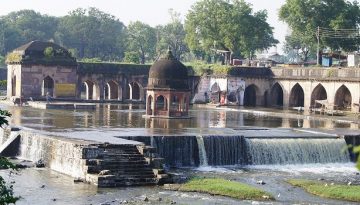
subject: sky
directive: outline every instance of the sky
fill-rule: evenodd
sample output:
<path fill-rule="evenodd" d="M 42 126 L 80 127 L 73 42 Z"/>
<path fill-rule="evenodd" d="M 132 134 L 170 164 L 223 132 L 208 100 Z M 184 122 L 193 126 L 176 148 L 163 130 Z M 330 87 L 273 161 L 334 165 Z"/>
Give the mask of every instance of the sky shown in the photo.
<path fill-rule="evenodd" d="M 40 0 L 2 0 L 0 8 L 0 16 L 6 15 L 11 12 L 26 9 L 31 9 L 40 12 L 40 13 L 55 16 L 64 16 L 70 11 L 80 7 L 82 8 L 95 7 L 107 13 L 109 13 L 115 16 L 126 25 L 133 21 L 139 20 L 153 26 L 161 24 L 166 24 L 170 19 L 168 9 L 173 9 L 177 12 L 181 13 L 184 20 L 188 11 L 197 0 L 62 0 L 58 1 Z M 268 12 L 268 22 L 274 29 L 274 37 L 283 43 L 288 30 L 286 24 L 278 20 L 278 11 L 282 4 L 284 4 L 286 0 L 277 0 L 273 1 L 269 0 L 244 0 L 247 2 L 252 4 L 254 11 L 266 9 Z M 282 46 L 281 43 L 278 47 L 277 51 L 281 53 Z"/>

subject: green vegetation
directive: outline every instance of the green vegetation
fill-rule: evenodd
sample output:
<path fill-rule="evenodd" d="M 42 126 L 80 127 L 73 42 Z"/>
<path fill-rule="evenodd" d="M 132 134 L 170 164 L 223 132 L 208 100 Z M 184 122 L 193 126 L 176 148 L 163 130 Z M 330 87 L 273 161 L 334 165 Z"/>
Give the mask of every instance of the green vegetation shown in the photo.
<path fill-rule="evenodd" d="M 336 29 L 357 29 L 360 22 L 360 11 L 359 4 L 355 1 L 334 0 L 320 0 L 314 1 L 292 0 L 286 0 L 286 3 L 281 8 L 279 12 L 279 19 L 288 24 L 291 29 L 291 34 L 286 37 L 285 52 L 289 53 L 295 50 L 295 51 L 304 62 L 308 61 L 310 55 L 316 54 L 317 44 L 317 38 L 316 33 L 319 26 L 322 29 L 329 29 L 325 35 L 321 29 L 320 36 L 320 44 L 321 48 L 329 48 L 332 50 L 356 51 L 360 42 L 358 38 L 352 38 L 353 33 L 347 32 L 344 34 L 338 35 L 335 37 L 350 37 L 333 39 Z"/>
<path fill-rule="evenodd" d="M 7 186 L 5 180 L 0 175 L 0 205 L 13 204 L 21 198 L 19 197 L 15 197 L 13 191 L 13 185 Z M 0 128 L 5 125 L 8 125 L 8 118 L 12 116 L 11 115 L 7 110 L 1 110 L 0 108 Z M 16 170 L 16 166 L 3 157 L 0 157 L 0 169 L 9 169 Z"/>
<path fill-rule="evenodd" d="M 288 180 L 288 182 L 294 186 L 296 186 L 300 187 L 304 189 L 308 192 L 318 196 L 335 199 L 351 201 L 360 202 L 360 186 L 358 185 L 350 185 L 352 186 L 344 185 L 332 185 L 328 182 L 327 186 L 325 182 L 321 182 L 308 180 L 296 179 Z"/>
<path fill-rule="evenodd" d="M 124 62 L 129 63 L 139 64 L 140 62 L 140 57 L 138 53 L 138 52 L 131 51 L 129 52 L 125 52 Z"/>
<path fill-rule="evenodd" d="M 0 80 L 0 87 L 6 87 L 7 85 L 7 80 Z"/>
<path fill-rule="evenodd" d="M 353 152 L 358 154 L 357 165 L 358 170 L 360 170 L 360 146 L 356 146 L 358 147 L 353 148 Z"/>
<path fill-rule="evenodd" d="M 273 200 L 274 198 L 269 194 L 263 191 L 245 184 L 240 183 L 218 178 L 206 178 L 202 179 L 198 178 L 194 178 L 184 184 L 180 186 L 179 191 L 196 192 L 207 193 L 217 195 L 226 196 L 238 199 L 245 200 Z"/>
<path fill-rule="evenodd" d="M 191 51 L 200 56 L 207 55 L 224 54 L 223 63 L 229 63 L 231 56 L 238 57 L 245 57 L 252 58 L 256 50 L 263 50 L 279 43 L 273 36 L 273 28 L 267 22 L 267 14 L 266 10 L 254 12 L 251 5 L 243 0 L 203 0 L 195 3 L 186 17 L 185 25 L 186 35 L 186 41 Z"/>
<path fill-rule="evenodd" d="M 5 66 L 5 57 L 0 55 L 0 66 Z"/>
<path fill-rule="evenodd" d="M 19 62 L 22 60 L 22 56 L 20 54 L 12 52 L 13 53 L 9 53 L 6 57 L 6 63 L 10 63 Z"/>

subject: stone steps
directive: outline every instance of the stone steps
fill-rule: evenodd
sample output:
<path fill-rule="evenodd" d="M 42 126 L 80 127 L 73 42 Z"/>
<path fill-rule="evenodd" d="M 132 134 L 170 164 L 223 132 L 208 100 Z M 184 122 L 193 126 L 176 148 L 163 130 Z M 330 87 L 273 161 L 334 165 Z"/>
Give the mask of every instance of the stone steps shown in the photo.
<path fill-rule="evenodd" d="M 156 185 L 160 179 L 155 174 L 153 168 L 145 158 L 143 154 L 139 151 L 136 145 L 113 145 L 108 144 L 101 146 L 104 150 L 98 154 L 96 159 L 87 159 L 86 162 L 88 176 L 86 180 L 96 184 L 100 187 L 136 186 Z"/>

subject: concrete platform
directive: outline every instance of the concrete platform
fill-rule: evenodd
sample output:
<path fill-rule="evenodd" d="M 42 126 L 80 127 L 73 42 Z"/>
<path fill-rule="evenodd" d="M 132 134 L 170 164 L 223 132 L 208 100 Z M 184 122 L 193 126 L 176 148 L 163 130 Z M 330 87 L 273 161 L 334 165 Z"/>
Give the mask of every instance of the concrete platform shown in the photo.
<path fill-rule="evenodd" d="M 51 103 L 36 101 L 31 101 L 27 104 L 31 107 L 37 108 L 40 109 L 70 109 L 68 110 L 77 109 L 88 109 L 92 110 L 96 109 L 96 104 L 94 103 L 85 103 L 67 102 L 49 102 Z"/>

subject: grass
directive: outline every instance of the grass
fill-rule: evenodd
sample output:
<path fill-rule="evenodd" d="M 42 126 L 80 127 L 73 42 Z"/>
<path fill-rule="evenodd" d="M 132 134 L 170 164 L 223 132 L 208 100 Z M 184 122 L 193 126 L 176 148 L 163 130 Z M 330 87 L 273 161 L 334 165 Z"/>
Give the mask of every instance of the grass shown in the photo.
<path fill-rule="evenodd" d="M 275 199 L 269 194 L 261 190 L 242 183 L 236 182 L 218 178 L 194 178 L 181 185 L 178 190 L 180 191 L 193 192 L 208 193 L 208 194 L 224 196 L 230 197 L 243 200 L 271 200 Z"/>
<path fill-rule="evenodd" d="M 337 185 L 339 184 L 330 185 L 330 183 L 329 182 L 327 186 L 325 182 L 321 182 L 309 180 L 295 179 L 288 180 L 288 184 L 289 183 L 294 186 L 300 187 L 304 189 L 308 192 L 315 195 L 322 197 L 341 200 L 360 202 L 360 186 L 358 185 Z"/>

